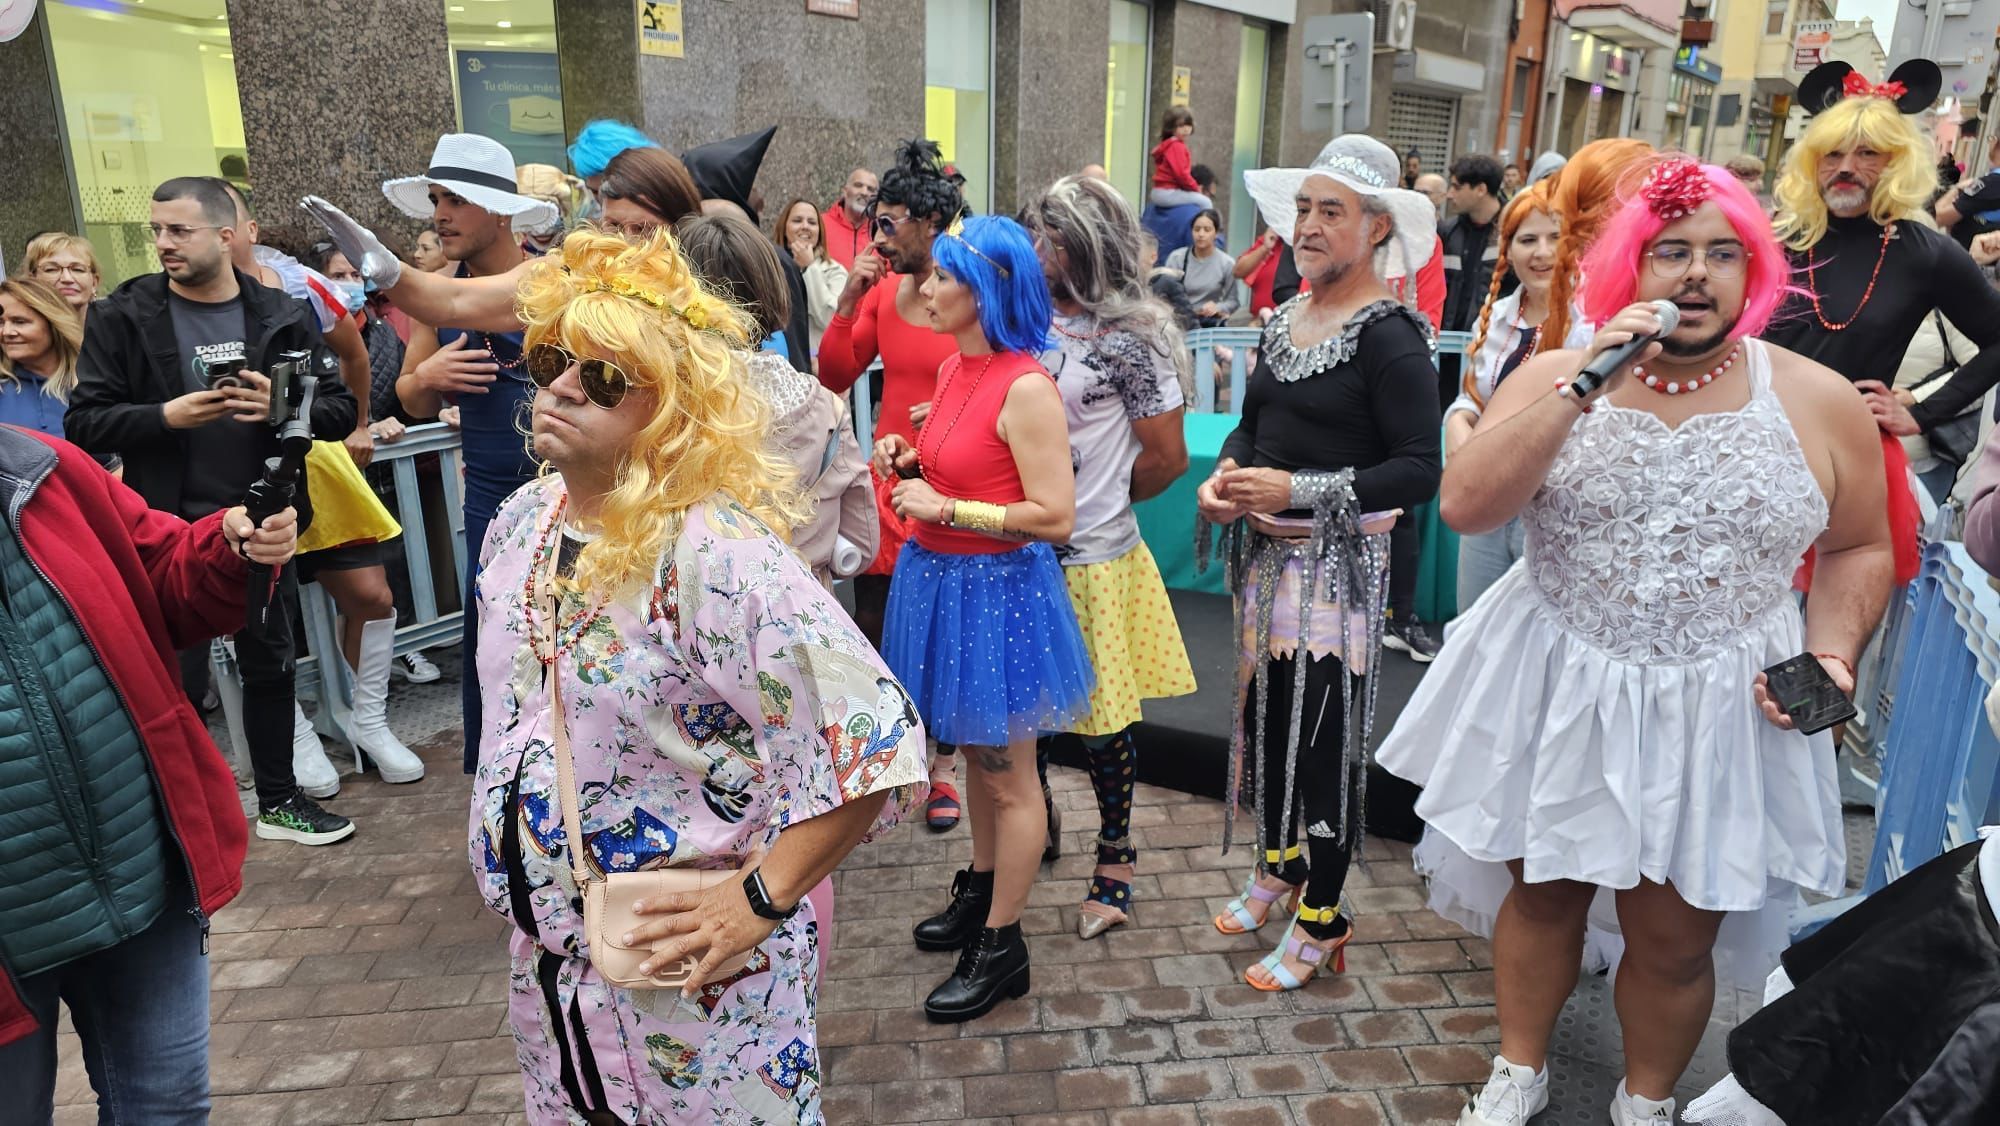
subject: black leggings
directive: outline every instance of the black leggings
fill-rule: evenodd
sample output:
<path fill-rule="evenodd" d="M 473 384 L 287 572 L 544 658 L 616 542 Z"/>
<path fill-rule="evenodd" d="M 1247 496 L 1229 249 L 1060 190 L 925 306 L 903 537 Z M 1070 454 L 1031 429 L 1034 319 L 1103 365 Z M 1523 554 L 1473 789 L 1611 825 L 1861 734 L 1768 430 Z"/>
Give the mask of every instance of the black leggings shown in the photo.
<path fill-rule="evenodd" d="M 1287 858 L 1276 864 L 1262 863 L 1265 870 L 1294 884 L 1310 880 L 1302 904 L 1309 908 L 1337 908 L 1361 825 L 1359 810 L 1350 806 L 1348 824 L 1342 824 L 1340 799 L 1345 721 L 1343 693 L 1344 666 L 1338 657 L 1309 658 L 1293 793 L 1295 813 L 1286 826 L 1284 817 L 1286 728 L 1289 723 L 1296 667 L 1293 659 L 1267 659 L 1266 735 L 1256 781 L 1262 787 L 1264 847 L 1288 853 L 1303 829 L 1310 857 Z M 1256 700 L 1254 683 L 1244 710 L 1246 736 L 1254 741 L 1256 730 Z M 1328 924 L 1303 924 L 1315 938 L 1331 937 L 1347 927 L 1343 920 Z M 1360 678 L 1346 677 L 1354 686 L 1359 692 Z"/>

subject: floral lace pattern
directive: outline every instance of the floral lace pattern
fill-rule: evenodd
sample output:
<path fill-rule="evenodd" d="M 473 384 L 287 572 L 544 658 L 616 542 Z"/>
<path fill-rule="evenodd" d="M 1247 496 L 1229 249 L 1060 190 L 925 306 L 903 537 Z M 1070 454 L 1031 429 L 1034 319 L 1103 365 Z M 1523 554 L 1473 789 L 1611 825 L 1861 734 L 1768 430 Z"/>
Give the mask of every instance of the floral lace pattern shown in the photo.
<path fill-rule="evenodd" d="M 1574 427 L 1542 488 L 1526 510 L 1528 571 L 1543 599 L 1567 628 L 1616 660 L 1647 664 L 1687 664 L 1731 645 L 1749 623 L 1790 598 L 1790 579 L 1802 555 L 1828 524 L 1828 506 L 1770 383 L 1768 355 L 1760 341 L 1747 341 L 1751 398 L 1740 410 L 1696 415 L 1672 430 L 1649 412 L 1601 404 Z"/>
<path fill-rule="evenodd" d="M 1280 382 L 1292 382 L 1349 361 L 1358 348 L 1361 331 L 1377 320 L 1394 315 L 1405 316 L 1435 348 L 1434 334 L 1428 321 L 1409 307 L 1393 300 L 1376 301 L 1357 310 L 1337 333 L 1302 351 L 1292 341 L 1290 322 L 1292 313 L 1307 297 L 1302 294 L 1281 306 L 1265 329 L 1262 339 L 1263 352 L 1272 372 Z"/>

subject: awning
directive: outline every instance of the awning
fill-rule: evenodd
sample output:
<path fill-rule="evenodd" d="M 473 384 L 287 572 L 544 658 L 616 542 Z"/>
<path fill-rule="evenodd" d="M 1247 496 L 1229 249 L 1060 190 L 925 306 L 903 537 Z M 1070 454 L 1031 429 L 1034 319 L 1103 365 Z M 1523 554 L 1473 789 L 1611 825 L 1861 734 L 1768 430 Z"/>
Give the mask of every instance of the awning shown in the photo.
<path fill-rule="evenodd" d="M 1393 82 L 1396 88 L 1417 90 L 1454 95 L 1483 93 L 1486 88 L 1486 69 L 1472 60 L 1422 49 L 1397 52 L 1393 66 Z"/>
<path fill-rule="evenodd" d="M 1680 44 L 1678 25 L 1670 29 L 1639 16 L 1626 7 L 1587 7 L 1572 11 L 1565 21 L 1572 30 L 1585 31 L 1621 47 L 1636 49 L 1663 49 L 1671 52 L 1677 50 Z"/>

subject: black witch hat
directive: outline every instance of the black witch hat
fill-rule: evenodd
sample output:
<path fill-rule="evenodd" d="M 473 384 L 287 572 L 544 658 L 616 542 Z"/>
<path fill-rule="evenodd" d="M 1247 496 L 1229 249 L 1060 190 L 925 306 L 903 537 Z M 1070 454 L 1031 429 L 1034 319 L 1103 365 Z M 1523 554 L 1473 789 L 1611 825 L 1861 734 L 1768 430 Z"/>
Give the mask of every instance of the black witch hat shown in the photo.
<path fill-rule="evenodd" d="M 1906 115 L 1922 112 L 1934 103 L 1942 87 L 1942 74 L 1936 63 L 1926 59 L 1910 59 L 1899 65 L 1884 84 L 1874 84 L 1847 63 L 1836 61 L 1823 63 L 1810 72 L 1799 84 L 1797 102 L 1809 115 L 1816 115 L 1848 96 L 1879 96 L 1888 98 Z"/>
<path fill-rule="evenodd" d="M 744 210 L 754 225 L 758 220 L 757 212 L 750 204 L 750 193 L 769 144 L 776 130 L 775 125 L 761 131 L 698 146 L 683 153 L 681 159 L 705 198 L 725 200 L 736 204 Z"/>

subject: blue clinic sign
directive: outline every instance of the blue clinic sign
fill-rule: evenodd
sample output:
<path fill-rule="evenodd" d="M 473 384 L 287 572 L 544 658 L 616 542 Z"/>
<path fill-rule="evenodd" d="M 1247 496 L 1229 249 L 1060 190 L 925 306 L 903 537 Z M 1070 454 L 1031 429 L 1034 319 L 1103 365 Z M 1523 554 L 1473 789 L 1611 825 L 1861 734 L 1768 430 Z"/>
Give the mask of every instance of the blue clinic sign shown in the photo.
<path fill-rule="evenodd" d="M 1701 46 L 1690 45 L 1679 48 L 1675 61 L 1675 69 L 1709 83 L 1718 83 L 1723 75 L 1721 66 L 1703 57 Z"/>
<path fill-rule="evenodd" d="M 454 71 L 458 91 L 461 129 L 495 139 L 508 147 L 518 164 L 543 163 L 567 169 L 558 64 L 555 53 L 495 50 L 467 51 L 456 51 Z"/>

